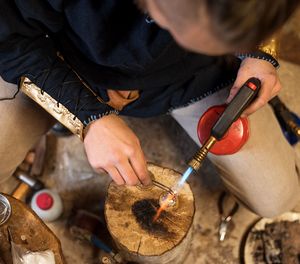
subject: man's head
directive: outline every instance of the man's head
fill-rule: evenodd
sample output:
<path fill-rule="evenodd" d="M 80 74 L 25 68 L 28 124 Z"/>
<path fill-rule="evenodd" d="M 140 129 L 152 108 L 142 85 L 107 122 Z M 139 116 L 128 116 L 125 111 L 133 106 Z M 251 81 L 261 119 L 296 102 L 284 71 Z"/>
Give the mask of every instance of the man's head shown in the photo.
<path fill-rule="evenodd" d="M 170 32 L 179 44 L 190 50 L 211 55 L 215 55 L 253 48 L 276 31 L 290 16 L 300 1 L 298 0 L 200 0 L 138 0 L 139 4 L 148 11 L 150 16 L 156 21 L 156 23 Z"/>

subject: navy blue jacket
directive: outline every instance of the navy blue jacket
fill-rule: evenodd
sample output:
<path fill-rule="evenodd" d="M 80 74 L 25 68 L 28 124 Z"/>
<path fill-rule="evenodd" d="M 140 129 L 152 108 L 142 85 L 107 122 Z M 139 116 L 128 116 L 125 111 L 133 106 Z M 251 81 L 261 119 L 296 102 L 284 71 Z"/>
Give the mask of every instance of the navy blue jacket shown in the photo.
<path fill-rule="evenodd" d="M 132 0 L 36 0 L 0 0 L 0 74 L 4 80 L 17 84 L 22 76 L 26 76 L 42 89 L 66 107 L 87 126 L 91 116 L 98 117 L 114 109 L 104 103 L 100 103 L 94 94 L 107 101 L 106 89 L 129 90 L 140 90 L 140 98 L 124 108 L 120 114 L 142 117 L 158 115 L 206 96 L 222 88 L 234 80 L 239 64 L 239 60 L 232 56 L 223 56 L 213 57 L 189 52 L 179 47 L 168 32 L 159 28 L 155 23 L 149 23 L 149 19 L 137 9 Z M 82 78 L 95 93 L 91 93 L 82 83 L 74 71 Z M 57 56 L 58 51 L 63 55 L 64 61 Z"/>

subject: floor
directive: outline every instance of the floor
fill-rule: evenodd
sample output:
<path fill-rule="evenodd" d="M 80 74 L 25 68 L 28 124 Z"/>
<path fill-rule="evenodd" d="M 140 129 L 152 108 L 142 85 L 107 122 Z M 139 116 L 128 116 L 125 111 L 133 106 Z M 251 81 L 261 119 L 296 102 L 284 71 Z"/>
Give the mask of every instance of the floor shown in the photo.
<path fill-rule="evenodd" d="M 106 187 L 110 180 L 108 176 L 95 174 L 87 163 L 81 142 L 76 137 L 61 138 L 57 139 L 51 136 L 48 139 L 49 150 L 47 156 L 47 164 L 43 178 L 49 188 L 53 188 L 60 193 L 63 199 L 65 211 L 61 219 L 48 225 L 60 239 L 66 259 L 68 264 L 84 264 L 101 263 L 97 252 L 86 243 L 73 239 L 66 228 L 67 220 L 73 210 L 81 208 L 98 212 L 102 210 Z M 192 244 L 185 263 L 214 264 L 240 263 L 240 244 L 247 229 L 258 217 L 245 208 L 241 208 L 234 218 L 230 232 L 224 242 L 218 242 L 218 231 L 219 215 L 217 205 L 217 201 L 223 187 L 218 175 L 211 163 L 206 161 L 198 176 L 190 179 L 190 183 L 194 192 L 196 203 L 196 211 Z M 139 137 L 148 160 L 159 165 L 172 168 L 179 171 L 183 171 L 186 165 L 186 161 L 197 149 L 195 143 L 191 141 L 185 133 L 169 115 L 158 118 L 141 120 L 132 118 L 125 119 Z M 282 46 L 288 45 L 281 51 L 285 51 L 281 61 L 280 75 L 283 86 L 280 96 L 290 109 L 300 115 L 300 95 L 298 81 L 300 74 L 300 18 L 300 12 L 298 12 L 297 17 L 286 26 L 283 36 Z M 1 191 L 10 191 L 15 182 L 13 180 L 1 187 Z M 295 148 L 300 158 L 300 143 Z M 294 50 L 298 47 L 298 51 Z"/>

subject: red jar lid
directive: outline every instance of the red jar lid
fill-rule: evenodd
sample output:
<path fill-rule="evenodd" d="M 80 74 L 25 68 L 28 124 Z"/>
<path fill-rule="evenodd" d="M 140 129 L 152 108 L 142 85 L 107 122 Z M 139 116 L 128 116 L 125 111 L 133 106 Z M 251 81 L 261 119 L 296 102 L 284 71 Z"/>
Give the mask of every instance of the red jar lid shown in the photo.
<path fill-rule="evenodd" d="M 222 140 L 216 142 L 212 148 L 211 148 L 210 152 L 217 155 L 229 155 L 238 152 L 247 141 L 249 137 L 249 126 L 247 118 L 240 118 L 233 123 Z M 226 105 L 220 105 L 218 106 L 214 106 L 208 109 L 202 116 L 199 121 L 197 131 L 198 137 L 202 145 L 209 137 L 212 128 L 220 116 L 226 109 Z"/>
<path fill-rule="evenodd" d="M 36 201 L 38 207 L 43 210 L 49 210 L 53 205 L 54 201 L 52 196 L 48 193 L 44 192 L 45 193 L 41 193 L 37 196 Z"/>

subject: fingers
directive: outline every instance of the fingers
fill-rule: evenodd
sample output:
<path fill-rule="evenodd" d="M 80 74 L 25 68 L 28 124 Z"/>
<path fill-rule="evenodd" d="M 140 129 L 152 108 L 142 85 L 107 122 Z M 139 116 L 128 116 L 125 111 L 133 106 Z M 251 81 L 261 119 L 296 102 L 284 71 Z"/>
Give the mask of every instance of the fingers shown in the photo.
<path fill-rule="evenodd" d="M 84 140 L 84 145 L 89 162 L 94 169 L 98 172 L 102 169 L 110 174 L 114 181 L 118 184 L 136 185 L 141 183 L 148 184 L 151 182 L 148 175 L 146 161 L 138 139 L 131 129 L 126 124 L 121 118 L 113 115 L 108 115 L 92 123 L 89 127 Z"/>
<path fill-rule="evenodd" d="M 231 102 L 232 100 L 236 95 L 245 82 L 249 79 L 249 76 L 244 74 L 243 72 L 239 72 L 237 77 L 231 89 L 230 88 L 230 93 L 226 101 L 227 104 Z"/>
<path fill-rule="evenodd" d="M 281 88 L 281 85 L 278 79 L 274 85 L 273 84 L 269 84 L 269 85 L 263 82 L 262 81 L 262 86 L 257 99 L 251 104 L 249 105 L 242 115 L 243 116 L 247 116 L 255 112 L 267 104 L 269 100 L 270 100 L 278 94 Z"/>
<path fill-rule="evenodd" d="M 281 85 L 279 79 L 274 76 L 268 76 L 267 80 L 265 80 L 261 79 L 262 85 L 260 91 L 256 100 L 251 104 L 247 108 L 243 113 L 242 116 L 247 116 L 253 113 L 268 103 L 269 99 L 270 100 L 278 94 L 281 88 Z M 240 75 L 237 79 L 230 91 L 230 93 L 226 101 L 227 104 L 231 102 L 231 100 L 235 97 L 239 90 L 242 86 L 249 78 L 249 76 L 244 76 Z"/>
<path fill-rule="evenodd" d="M 141 176 L 141 180 L 139 177 L 128 160 L 125 160 L 124 162 L 116 164 L 115 166 L 112 166 L 104 168 L 99 168 L 95 170 L 100 173 L 104 172 L 110 175 L 110 176 L 116 184 L 121 185 L 125 184 L 133 186 L 136 185 L 140 184 L 141 182 L 144 184 L 150 184 L 148 178 L 147 180 L 147 176 Z M 142 169 L 142 165 L 140 169 L 141 171 Z M 146 174 L 142 174 L 140 175 L 145 175 Z M 137 164 L 136 161 L 135 164 Z"/>
<path fill-rule="evenodd" d="M 132 167 L 128 160 L 127 161 L 120 164 L 119 164 L 117 168 L 120 173 L 127 184 L 132 186 L 140 184 L 140 181 L 138 177 Z"/>
<path fill-rule="evenodd" d="M 226 100 L 226 104 L 229 104 L 236 95 L 244 83 L 242 83 L 241 84 L 240 79 L 236 79 L 238 80 L 232 85 L 234 86 L 230 89 L 230 93 L 227 99 Z"/>
<path fill-rule="evenodd" d="M 128 146 L 124 151 L 128 158 L 125 164 L 123 163 L 124 167 L 127 168 L 127 175 L 123 175 L 121 171 L 120 171 L 123 177 L 129 185 L 134 185 L 142 183 L 144 185 L 149 185 L 151 182 L 151 180 L 148 173 L 147 167 L 147 163 L 138 138 L 137 138 L 131 142 L 131 147 Z M 130 167 L 130 171 L 128 167 L 128 165 Z"/>
<path fill-rule="evenodd" d="M 107 167 L 106 172 L 109 174 L 116 184 L 121 185 L 125 184 L 125 181 L 117 169 L 118 168 L 112 167 L 109 168 L 108 169 Z"/>
<path fill-rule="evenodd" d="M 150 185 L 151 183 L 151 179 L 148 172 L 147 167 L 147 165 L 145 157 L 142 151 L 138 151 L 134 156 L 130 158 L 130 163 L 132 167 L 140 181 L 143 185 Z"/>
<path fill-rule="evenodd" d="M 271 99 L 279 94 L 279 93 L 281 89 L 282 88 L 281 83 L 279 79 L 277 79 L 272 91 L 271 98 Z"/>
<path fill-rule="evenodd" d="M 246 110 L 243 112 L 242 117 L 248 116 L 249 115 L 253 113 L 265 105 L 266 105 L 269 99 L 267 98 L 270 98 L 269 93 L 262 93 L 253 103 L 248 106 Z"/>
<path fill-rule="evenodd" d="M 97 158 L 89 160 L 93 168 L 99 173 L 104 172 L 108 173 L 115 182 L 119 185 L 125 184 L 130 185 L 136 185 L 140 184 L 147 185 L 151 184 L 151 180 L 147 168 L 147 163 L 144 154 L 137 139 L 137 143 L 132 143 L 132 145 L 123 146 L 123 151 L 114 152 L 110 159 L 104 159 L 100 160 Z"/>
<path fill-rule="evenodd" d="M 117 166 L 115 167 L 110 167 L 104 170 L 112 177 L 112 178 L 118 185 L 122 185 L 125 184 L 133 186 L 142 183 L 143 185 L 147 185 L 151 184 L 151 180 L 148 173 L 147 168 L 146 161 L 144 157 L 143 153 L 139 153 L 139 158 L 135 158 L 133 156 L 130 161 L 128 160 L 123 160 L 125 161 L 115 165 Z"/>
<path fill-rule="evenodd" d="M 95 170 L 99 173 L 106 173 L 108 172 L 103 169 L 99 168 Z"/>
<path fill-rule="evenodd" d="M 268 103 L 268 101 L 278 94 L 281 88 L 280 82 L 275 68 L 269 62 L 258 59 L 252 58 L 245 58 L 242 62 L 235 82 L 232 87 L 229 95 L 226 101 L 228 104 L 235 97 L 239 90 L 246 81 L 251 77 L 255 77 L 261 80 L 262 85 L 257 98 L 255 100 L 244 112 L 241 116 L 245 116 L 251 114 L 259 109 Z"/>

